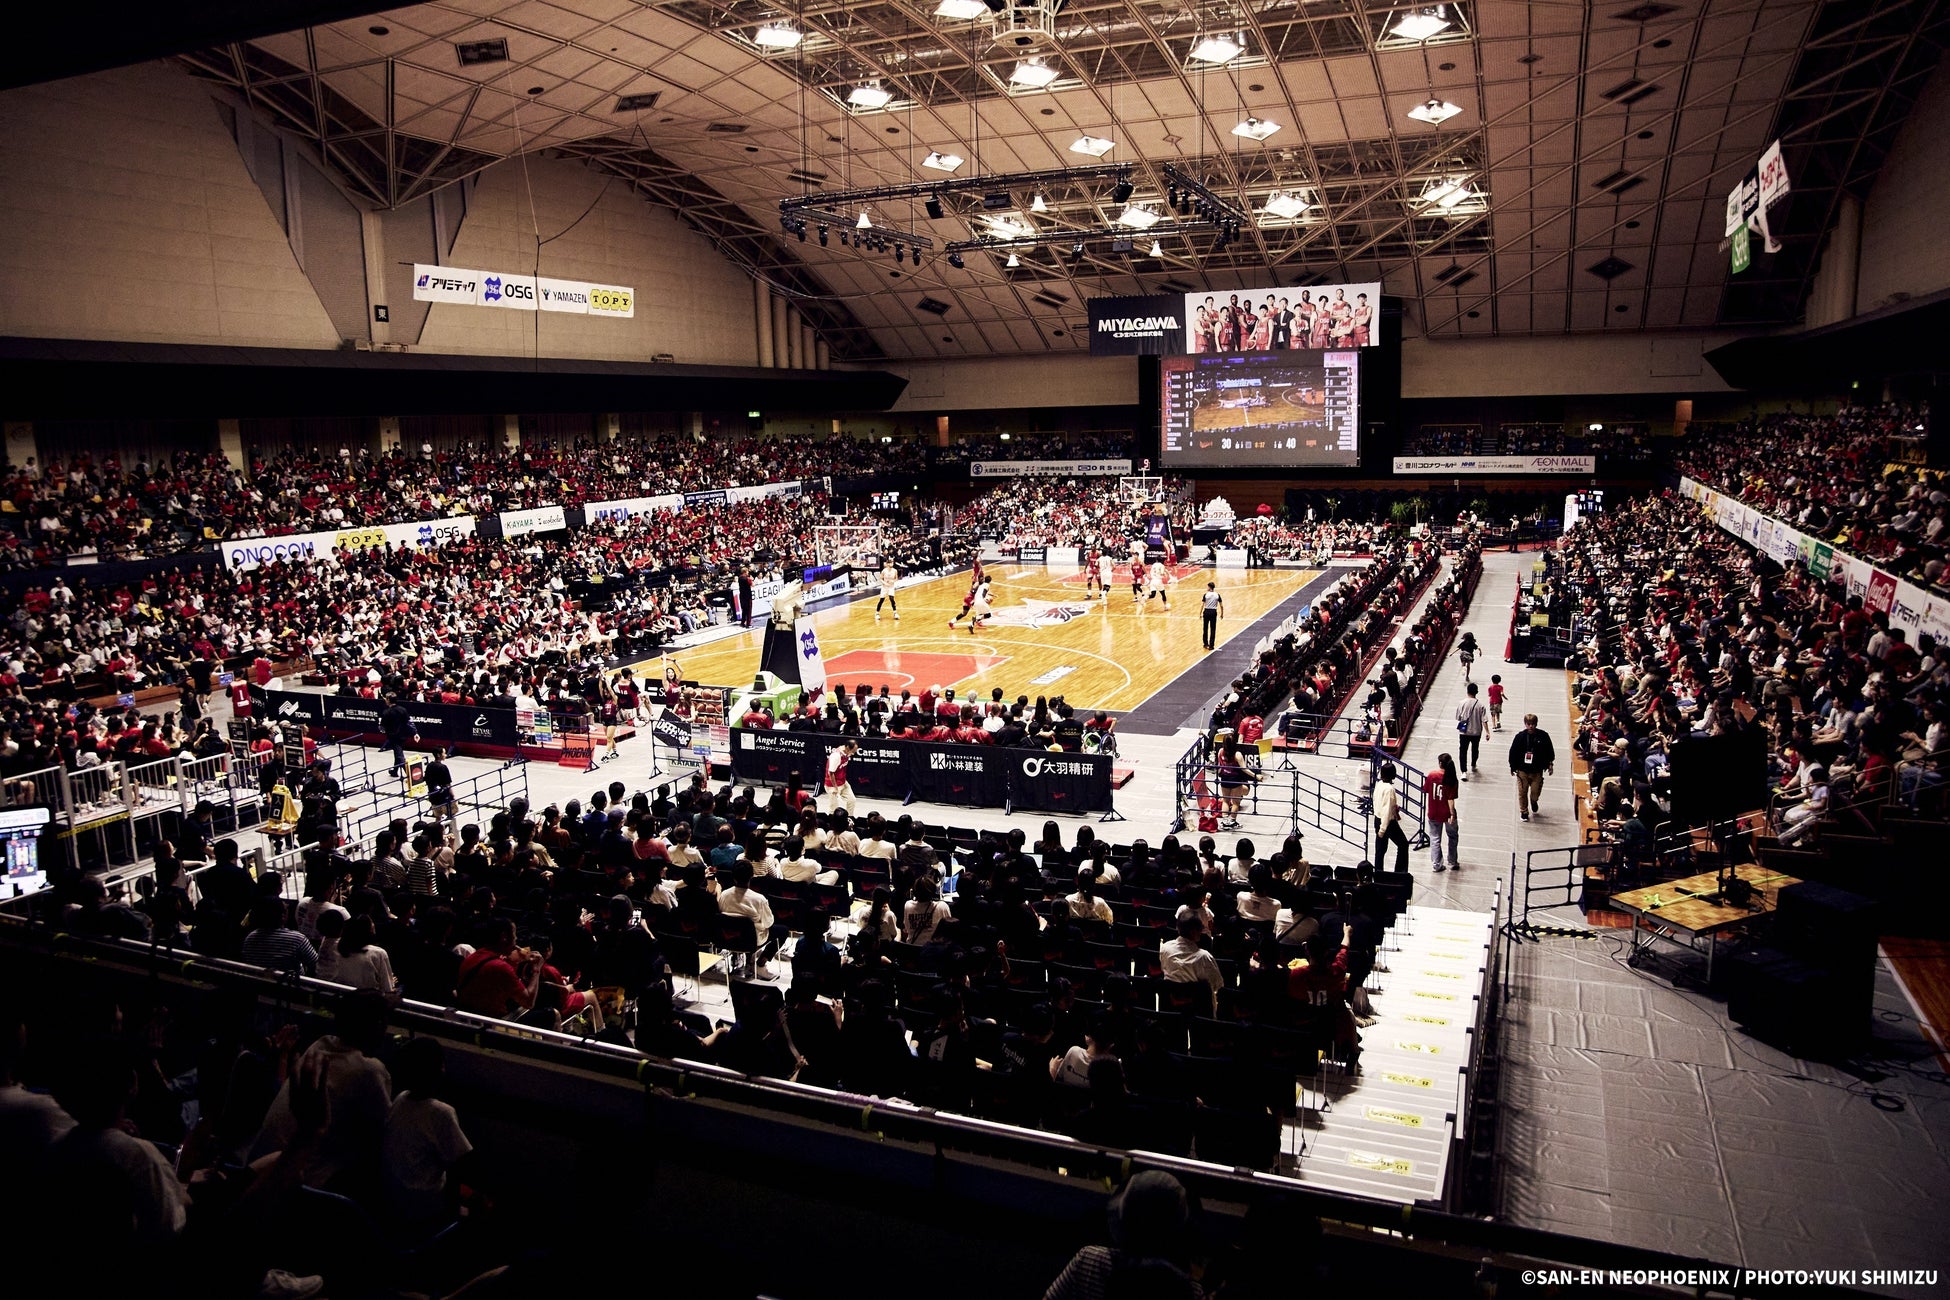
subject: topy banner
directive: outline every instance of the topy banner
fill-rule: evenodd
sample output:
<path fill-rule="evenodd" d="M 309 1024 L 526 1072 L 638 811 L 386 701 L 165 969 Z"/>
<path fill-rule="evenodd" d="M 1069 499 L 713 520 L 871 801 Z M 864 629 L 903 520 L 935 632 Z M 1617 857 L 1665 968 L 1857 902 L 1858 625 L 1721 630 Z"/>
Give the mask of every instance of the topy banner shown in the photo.
<path fill-rule="evenodd" d="M 425 521 L 356 527 L 306 534 L 232 539 L 218 544 L 226 569 L 238 570 L 276 562 L 299 564 L 334 562 L 339 549 L 357 551 L 390 545 L 396 548 L 447 544 L 476 533 L 473 516 L 456 516 Z"/>
<path fill-rule="evenodd" d="M 634 317 L 634 290 L 630 287 L 414 263 L 414 300 L 419 301 L 628 318 Z"/>

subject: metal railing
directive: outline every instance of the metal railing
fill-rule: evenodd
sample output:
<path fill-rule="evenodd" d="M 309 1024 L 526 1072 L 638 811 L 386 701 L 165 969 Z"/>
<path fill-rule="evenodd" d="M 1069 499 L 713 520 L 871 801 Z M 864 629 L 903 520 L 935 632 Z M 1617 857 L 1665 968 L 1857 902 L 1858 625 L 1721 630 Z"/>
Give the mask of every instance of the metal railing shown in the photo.
<path fill-rule="evenodd" d="M 1398 773 L 1401 802 L 1400 820 L 1413 848 L 1427 847 L 1426 802 L 1422 784 L 1423 772 L 1370 748 L 1363 789 L 1351 790 L 1295 765 L 1267 768 L 1259 764 L 1257 752 L 1242 755 L 1256 781 L 1250 782 L 1240 810 L 1246 816 L 1270 817 L 1285 824 L 1291 833 L 1313 829 L 1360 849 L 1365 860 L 1374 850 L 1372 785 L 1382 762 L 1393 764 Z M 1221 809 L 1217 761 L 1211 757 L 1210 740 L 1201 736 L 1176 762 L 1174 780 L 1178 819 L 1174 830 L 1197 824 L 1200 813 L 1215 814 Z"/>
<path fill-rule="evenodd" d="M 1578 904 L 1583 898 L 1590 869 L 1611 867 L 1617 847 L 1607 842 L 1527 851 L 1511 855 L 1509 901 L 1510 913 L 1502 929 L 1514 942 L 1536 942 L 1547 936 L 1570 937 L 1592 937 L 1602 932 L 1583 927 L 1532 921 L 1532 913 Z"/>
<path fill-rule="evenodd" d="M 454 816 L 459 816 L 467 810 L 485 810 L 490 814 L 501 811 L 517 798 L 527 799 L 528 793 L 528 776 L 525 762 L 499 765 L 486 772 L 452 784 Z M 351 839 L 367 839 L 394 820 L 434 821 L 434 810 L 427 793 L 413 794 L 402 788 L 385 803 L 383 788 L 374 786 L 375 806 L 355 816 L 348 814 L 342 817 L 344 832 Z"/>

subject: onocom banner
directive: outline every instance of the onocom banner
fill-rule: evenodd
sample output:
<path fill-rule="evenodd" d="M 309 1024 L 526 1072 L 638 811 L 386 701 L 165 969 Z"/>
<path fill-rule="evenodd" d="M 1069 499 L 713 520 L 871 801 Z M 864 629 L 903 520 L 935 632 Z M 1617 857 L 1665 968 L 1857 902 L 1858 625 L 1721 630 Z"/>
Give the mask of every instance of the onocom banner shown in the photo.
<path fill-rule="evenodd" d="M 232 539 L 218 544 L 226 569 L 237 570 L 272 563 L 303 564 L 335 561 L 335 552 L 340 549 L 356 551 L 391 545 L 395 548 L 444 545 L 475 534 L 475 519 L 471 516 L 455 516 L 417 522 L 349 528 L 317 533 Z"/>

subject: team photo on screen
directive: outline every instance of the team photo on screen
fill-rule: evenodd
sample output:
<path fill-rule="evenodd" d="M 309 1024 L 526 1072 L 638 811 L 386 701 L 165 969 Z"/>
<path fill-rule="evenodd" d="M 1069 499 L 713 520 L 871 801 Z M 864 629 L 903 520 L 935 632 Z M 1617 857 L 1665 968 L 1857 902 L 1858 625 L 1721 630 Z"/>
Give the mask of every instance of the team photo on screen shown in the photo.
<path fill-rule="evenodd" d="M 1371 347 L 1375 342 L 1381 286 L 1373 281 L 1297 289 L 1281 287 L 1186 295 L 1184 319 L 1186 331 L 1185 352 L 1194 354 L 1260 353 Z"/>

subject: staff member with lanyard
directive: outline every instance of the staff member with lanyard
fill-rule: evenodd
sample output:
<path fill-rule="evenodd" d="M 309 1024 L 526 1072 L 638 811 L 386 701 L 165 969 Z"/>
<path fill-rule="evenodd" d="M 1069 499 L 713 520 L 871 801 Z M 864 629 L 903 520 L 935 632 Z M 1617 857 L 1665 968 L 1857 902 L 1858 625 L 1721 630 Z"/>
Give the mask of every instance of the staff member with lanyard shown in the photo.
<path fill-rule="evenodd" d="M 854 793 L 848 778 L 848 769 L 852 758 L 857 749 L 857 742 L 849 740 L 828 752 L 824 782 L 829 814 L 843 806 L 850 817 L 855 811 Z"/>
<path fill-rule="evenodd" d="M 1554 748 L 1550 736 L 1539 729 L 1537 715 L 1528 712 L 1524 717 L 1524 727 L 1513 738 L 1510 751 L 1510 768 L 1516 779 L 1516 790 L 1521 820 L 1528 822 L 1538 810 L 1544 775 L 1554 772 Z"/>
<path fill-rule="evenodd" d="M 1223 613 L 1223 598 L 1216 590 L 1215 582 L 1208 581 L 1206 590 L 1202 596 L 1202 618 L 1203 648 L 1208 651 L 1215 648 L 1217 624 Z"/>

